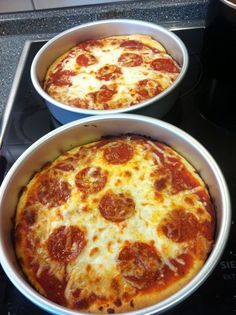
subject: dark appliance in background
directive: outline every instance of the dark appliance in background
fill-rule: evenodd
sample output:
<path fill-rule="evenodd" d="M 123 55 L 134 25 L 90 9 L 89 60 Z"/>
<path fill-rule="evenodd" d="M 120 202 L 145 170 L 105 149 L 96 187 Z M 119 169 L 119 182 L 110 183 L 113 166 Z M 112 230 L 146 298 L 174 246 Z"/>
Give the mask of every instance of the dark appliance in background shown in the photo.
<path fill-rule="evenodd" d="M 219 263 L 211 275 L 200 288 L 185 301 L 166 312 L 165 315 L 207 315 L 211 314 L 220 315 L 236 315 L 236 229 L 233 228 L 236 217 L 235 209 L 236 205 L 236 126 L 234 117 L 230 112 L 233 107 L 228 101 L 229 93 L 233 94 L 235 102 L 236 87 L 229 86 L 231 71 L 236 65 L 232 62 L 229 70 L 224 66 L 224 62 L 229 61 L 228 47 L 222 47 L 223 39 L 218 48 L 223 53 L 216 52 L 216 48 L 213 26 L 218 32 L 218 23 L 221 23 L 221 16 L 210 21 L 207 30 L 203 28 L 192 28 L 174 31 L 185 43 L 189 53 L 190 61 L 188 72 L 181 86 L 181 91 L 178 99 L 172 110 L 162 119 L 175 125 L 189 133 L 205 146 L 215 159 L 221 168 L 229 187 L 232 204 L 232 226 L 229 239 L 223 255 Z M 10 117 L 9 124 L 2 150 L 6 167 L 5 173 L 23 151 L 39 138 L 60 125 L 51 115 L 43 101 L 34 90 L 30 80 L 30 67 L 34 56 L 45 42 L 41 41 L 32 41 L 28 46 L 19 78 L 19 83 L 14 94 L 13 109 Z M 13 286 L 0 267 L 0 315 L 45 315 L 48 314 L 30 302 Z M 217 55 L 226 58 L 216 70 L 214 65 L 218 59 Z M 227 40 L 232 43 L 229 31 Z M 1 167 L 2 177 L 4 176 L 4 171 Z M 209 14 L 213 7 L 209 6 Z M 223 116 L 227 108 L 227 116 Z M 219 77 L 219 72 L 225 74 Z M 219 1 L 218 6 L 224 4 Z M 232 34 L 235 41 L 235 33 Z"/>
<path fill-rule="evenodd" d="M 236 104 L 236 23 L 236 0 L 211 0 L 208 9 L 206 23 L 206 28 L 204 36 L 203 59 L 204 65 L 206 69 L 205 82 L 205 90 L 201 91 L 203 92 L 201 100 L 201 111 L 207 118 L 222 126 L 231 130 L 236 130 L 236 116 L 235 112 Z"/>

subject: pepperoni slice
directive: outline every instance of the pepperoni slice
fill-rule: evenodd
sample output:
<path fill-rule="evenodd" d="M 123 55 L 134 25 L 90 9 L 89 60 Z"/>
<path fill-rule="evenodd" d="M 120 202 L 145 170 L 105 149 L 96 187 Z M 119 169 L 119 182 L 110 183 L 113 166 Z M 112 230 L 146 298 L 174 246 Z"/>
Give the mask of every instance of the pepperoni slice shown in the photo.
<path fill-rule="evenodd" d="M 105 66 L 99 69 L 96 74 L 96 78 L 100 80 L 106 80 L 104 81 L 113 80 L 119 77 L 122 73 L 120 68 L 114 65 L 105 65 Z"/>
<path fill-rule="evenodd" d="M 80 309 L 78 310 L 87 309 L 98 299 L 100 298 L 93 292 L 92 292 L 86 297 L 82 298 L 78 297 L 77 300 L 74 304 L 75 304 L 75 308 Z"/>
<path fill-rule="evenodd" d="M 192 175 L 188 170 L 184 169 L 174 169 L 174 166 L 172 166 L 172 191 L 173 193 L 177 193 L 181 191 L 183 191 L 187 189 L 192 189 L 198 186 L 199 184 L 199 183 Z"/>
<path fill-rule="evenodd" d="M 110 221 L 115 222 L 120 222 L 125 220 L 129 218 L 134 214 L 135 210 L 135 204 L 132 198 L 129 194 L 125 194 L 121 193 L 120 194 L 116 194 L 110 191 L 105 194 L 100 201 L 99 206 L 100 213 L 101 213 L 104 218 Z"/>
<path fill-rule="evenodd" d="M 176 282 L 178 279 L 182 278 L 187 274 L 193 263 L 193 255 L 189 254 L 190 253 L 186 253 L 178 256 L 176 258 L 170 259 L 169 264 L 164 264 L 161 271 L 158 276 L 157 279 L 157 285 L 160 289 L 164 289 L 165 288 L 169 285 Z M 171 264 L 172 268 L 169 268 Z"/>
<path fill-rule="evenodd" d="M 57 164 L 56 164 L 55 168 L 66 172 L 71 171 L 72 171 L 76 168 L 74 168 L 75 159 L 72 157 L 70 157 L 66 159 L 65 160 L 60 162 Z"/>
<path fill-rule="evenodd" d="M 88 194 L 95 193 L 103 189 L 107 181 L 107 171 L 102 170 L 100 167 L 88 167 L 81 170 L 81 171 L 77 173 L 75 180 L 76 185 L 80 191 Z"/>
<path fill-rule="evenodd" d="M 35 187 L 32 195 L 30 197 L 28 201 L 33 202 L 37 201 L 44 205 L 46 205 L 50 208 L 62 205 L 63 204 L 67 201 L 70 196 L 71 192 L 71 187 L 69 183 L 64 181 L 59 178 L 45 175 L 41 177 Z"/>
<path fill-rule="evenodd" d="M 127 40 L 123 42 L 122 42 L 120 46 L 121 47 L 132 49 L 142 49 L 144 45 L 143 44 L 142 42 L 135 40 Z"/>
<path fill-rule="evenodd" d="M 66 288 L 67 283 L 65 279 L 61 280 L 60 280 L 55 276 L 51 273 L 49 269 L 44 269 L 37 278 L 45 293 L 48 298 L 49 299 L 58 304 L 66 306 L 65 290 Z"/>
<path fill-rule="evenodd" d="M 127 162 L 133 157 L 134 151 L 133 147 L 130 145 L 126 143 L 122 142 L 117 142 L 105 148 L 104 151 L 103 155 L 106 161 L 111 164 L 123 164 Z"/>
<path fill-rule="evenodd" d="M 96 63 L 97 63 L 97 60 L 94 55 L 90 54 L 83 54 L 79 55 L 76 59 L 76 62 L 78 65 L 87 67 Z"/>
<path fill-rule="evenodd" d="M 26 224 L 27 227 L 32 227 L 30 226 L 34 225 L 37 220 L 37 213 L 38 213 L 37 209 L 33 206 L 30 206 L 25 208 L 23 213 L 22 216 L 22 222 Z"/>
<path fill-rule="evenodd" d="M 163 89 L 162 88 L 157 81 L 150 79 L 146 79 L 138 82 L 138 91 L 137 91 L 139 95 L 140 95 L 142 100 L 143 100 L 154 97 L 155 96 L 161 92 L 162 92 Z"/>
<path fill-rule="evenodd" d="M 164 190 L 168 189 L 171 194 L 175 194 L 180 192 L 186 190 L 192 189 L 198 186 L 199 186 L 199 181 L 195 178 L 193 176 L 181 163 L 176 160 L 176 162 L 174 163 L 164 163 L 160 168 L 159 166 L 157 170 L 155 176 L 157 176 L 157 178 L 154 184 L 154 188 L 159 192 L 160 190 Z"/>
<path fill-rule="evenodd" d="M 183 209 L 176 209 L 170 213 L 168 217 L 164 219 L 161 225 L 161 228 L 164 234 L 170 239 L 178 243 L 179 243 L 195 239 L 197 235 L 200 230 L 200 226 L 199 222 L 195 216 L 191 213 L 187 212 Z"/>
<path fill-rule="evenodd" d="M 153 60 L 151 63 L 151 67 L 155 70 L 159 71 L 163 71 L 173 73 L 179 73 L 180 71 L 180 70 L 174 63 L 171 59 L 167 58 L 160 58 Z"/>
<path fill-rule="evenodd" d="M 121 54 L 118 60 L 121 64 L 123 66 L 130 67 L 134 67 L 138 66 L 142 64 L 143 60 L 141 56 L 135 53 L 125 53 Z"/>
<path fill-rule="evenodd" d="M 97 46 L 98 47 L 102 47 L 103 45 L 102 41 L 96 40 L 89 40 L 82 42 L 77 45 L 78 48 L 88 51 L 92 48 Z"/>
<path fill-rule="evenodd" d="M 156 279 L 156 275 L 160 266 L 161 261 L 155 247 L 143 242 L 136 242 L 126 245 L 120 252 L 118 258 L 118 266 L 120 270 L 123 277 L 135 287 L 139 288 L 139 289 L 143 288 L 147 288 L 151 286 Z"/>
<path fill-rule="evenodd" d="M 126 48 L 130 50 L 136 50 L 147 49 L 151 50 L 155 53 L 157 53 L 160 51 L 157 48 L 151 47 L 139 41 L 135 40 L 127 40 L 123 42 L 122 42 L 120 46 L 121 47 L 125 48 L 126 50 Z"/>
<path fill-rule="evenodd" d="M 47 247 L 50 257 L 54 260 L 59 262 L 68 263 L 75 259 L 81 252 L 85 246 L 86 242 L 85 233 L 81 231 L 79 227 L 75 226 L 61 226 L 55 229 L 50 235 L 47 242 Z"/>
<path fill-rule="evenodd" d="M 71 78 L 77 74 L 74 71 L 70 70 L 63 70 L 59 69 L 54 73 L 51 74 L 50 82 L 48 82 L 47 86 L 53 84 L 57 86 L 71 86 L 72 82 L 71 83 Z"/>
<path fill-rule="evenodd" d="M 100 89 L 100 90 L 94 93 L 95 97 L 95 101 L 98 103 L 104 103 L 112 99 L 113 95 L 117 92 L 116 87 L 112 85 L 106 86 L 108 85 L 103 85 Z"/>

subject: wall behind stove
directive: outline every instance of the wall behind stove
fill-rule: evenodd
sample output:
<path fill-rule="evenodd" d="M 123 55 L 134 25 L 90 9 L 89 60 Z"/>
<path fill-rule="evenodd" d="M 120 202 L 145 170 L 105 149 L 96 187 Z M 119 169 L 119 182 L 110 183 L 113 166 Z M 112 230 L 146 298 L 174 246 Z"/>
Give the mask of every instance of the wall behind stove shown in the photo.
<path fill-rule="evenodd" d="M 111 3 L 117 3 L 117 5 L 122 5 L 121 2 L 140 2 L 137 0 L 49 0 L 12 0 L 0 0 L 0 13 L 15 12 L 30 11 L 47 9 L 58 8 L 77 6 L 92 5 L 96 4 Z M 198 1 L 192 0 L 193 1 L 185 0 L 177 0 L 176 3 L 180 2 L 184 3 L 185 2 L 205 2 L 205 0 L 196 0 Z M 156 2 L 174 2 L 172 1 L 156 0 Z M 148 6 L 148 0 L 146 0 Z"/>

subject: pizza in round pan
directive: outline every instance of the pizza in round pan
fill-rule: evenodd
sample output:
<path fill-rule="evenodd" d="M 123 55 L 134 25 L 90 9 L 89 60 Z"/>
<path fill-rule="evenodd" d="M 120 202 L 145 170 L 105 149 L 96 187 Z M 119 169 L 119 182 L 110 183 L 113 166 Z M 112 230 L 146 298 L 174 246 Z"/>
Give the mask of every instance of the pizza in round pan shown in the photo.
<path fill-rule="evenodd" d="M 44 89 L 50 96 L 61 103 L 85 109 L 102 110 L 115 109 L 127 107 L 143 102 L 157 95 L 172 85 L 178 76 L 181 68 L 166 51 L 164 47 L 157 41 L 146 35 L 135 34 L 127 36 L 115 36 L 94 40 L 90 40 L 80 43 L 59 57 L 48 69 L 44 82 Z"/>
<path fill-rule="evenodd" d="M 66 307 L 92 313 L 117 313 L 139 309 L 163 300 L 179 290 L 193 278 L 203 265 L 206 260 L 214 242 L 215 212 L 206 186 L 196 171 L 187 160 L 170 147 L 155 140 L 136 135 L 125 135 L 117 137 L 108 137 L 95 142 L 77 147 L 63 154 L 36 173 L 22 192 L 16 211 L 14 233 L 16 254 L 26 276 L 33 287 L 50 300 Z"/>

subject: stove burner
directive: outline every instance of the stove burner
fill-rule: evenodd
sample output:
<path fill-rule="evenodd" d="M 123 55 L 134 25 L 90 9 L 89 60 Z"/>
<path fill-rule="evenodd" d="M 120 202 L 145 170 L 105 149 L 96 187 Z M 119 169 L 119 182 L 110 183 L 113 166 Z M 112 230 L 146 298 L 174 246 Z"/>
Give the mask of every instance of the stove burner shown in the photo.
<path fill-rule="evenodd" d="M 200 110 L 203 116 L 215 123 L 217 125 L 231 131 L 236 131 L 236 117 L 235 113 L 236 95 L 235 91 L 236 81 L 235 77 L 236 67 L 236 63 L 234 62 L 236 53 L 236 12 L 235 8 L 228 6 L 226 2 L 220 1 L 210 0 L 207 12 L 206 21 L 206 28 L 204 33 L 203 42 L 202 57 L 204 64 L 205 77 L 203 82 L 200 106 Z M 228 52 L 225 55 L 223 52 L 224 50 Z"/>
<path fill-rule="evenodd" d="M 53 123 L 52 118 L 48 113 L 48 109 L 43 109 L 35 111 L 27 112 L 26 111 L 25 115 L 18 117 L 15 121 L 15 129 L 16 135 L 18 138 L 20 140 L 24 143 L 31 143 L 35 141 L 39 138 L 44 135 L 49 131 L 54 129 L 59 126 L 57 124 L 57 126 Z"/>
<path fill-rule="evenodd" d="M 180 98 L 184 97 L 191 93 L 199 84 L 202 78 L 203 73 L 203 69 L 201 61 L 198 55 L 194 54 L 195 53 L 190 53 L 189 56 L 189 66 L 185 77 L 181 83 L 181 87 Z"/>
<path fill-rule="evenodd" d="M 210 120 L 214 123 L 228 130 L 236 132 L 236 117 L 235 113 L 236 95 L 235 86 L 234 82 L 230 82 L 225 80 L 218 80 L 220 79 L 210 77 L 207 75 L 204 81 L 200 96 L 199 108 L 202 116 Z"/>
<path fill-rule="evenodd" d="M 55 118 L 52 114 L 51 117 L 51 122 L 54 127 L 54 129 L 59 127 L 62 126 L 62 123 L 61 123 L 56 119 Z"/>
<path fill-rule="evenodd" d="M 1 147 L 0 152 L 0 167 L 1 165 L 0 170 L 0 184 L 4 178 L 7 165 L 7 159 L 6 159 L 4 150 Z"/>

